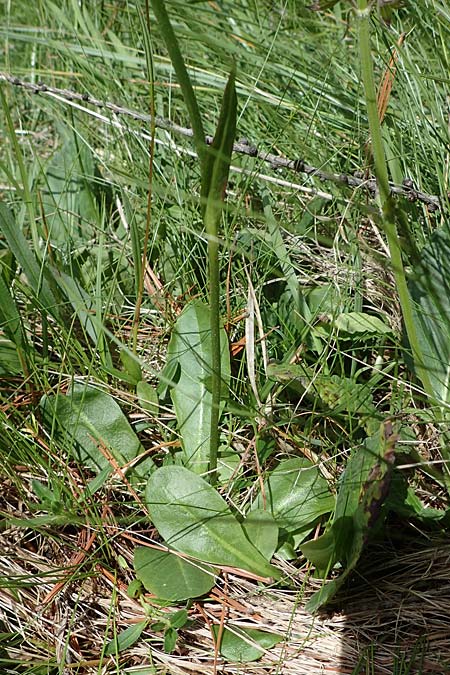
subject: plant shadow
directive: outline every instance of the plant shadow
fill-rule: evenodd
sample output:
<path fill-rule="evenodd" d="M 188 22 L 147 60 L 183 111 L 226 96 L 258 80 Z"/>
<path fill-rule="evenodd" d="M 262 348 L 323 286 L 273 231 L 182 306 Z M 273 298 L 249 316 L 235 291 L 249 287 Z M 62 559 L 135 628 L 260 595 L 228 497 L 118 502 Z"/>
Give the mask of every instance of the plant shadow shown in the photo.
<path fill-rule="evenodd" d="M 327 613 L 328 618 L 340 614 L 344 620 L 338 672 L 347 675 L 392 675 L 450 673 L 450 544 L 448 540 L 435 537 L 427 540 L 415 538 L 399 529 L 381 544 L 369 548 L 349 581 Z"/>

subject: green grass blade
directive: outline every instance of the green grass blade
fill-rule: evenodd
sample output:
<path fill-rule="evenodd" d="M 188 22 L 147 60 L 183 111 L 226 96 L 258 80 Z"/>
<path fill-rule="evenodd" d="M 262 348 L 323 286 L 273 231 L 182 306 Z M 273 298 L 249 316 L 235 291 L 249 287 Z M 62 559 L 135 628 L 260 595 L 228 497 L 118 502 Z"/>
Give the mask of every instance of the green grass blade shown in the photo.
<path fill-rule="evenodd" d="M 150 0 L 155 15 L 168 52 L 179 82 L 188 111 L 193 133 L 194 142 L 200 163 L 201 172 L 204 180 L 206 169 L 206 153 L 205 135 L 202 120 L 194 90 L 185 64 L 180 49 L 177 38 L 171 24 L 166 9 L 164 0 Z"/>
<path fill-rule="evenodd" d="M 3 111 L 6 120 L 8 136 L 14 150 L 15 159 L 16 159 L 22 183 L 21 188 L 25 204 L 27 209 L 34 247 L 37 254 L 39 251 L 39 236 L 37 231 L 35 214 L 34 209 L 34 202 L 32 197 L 29 183 L 30 179 L 26 168 L 21 146 L 20 146 L 8 105 L 2 90 L 0 88 L 0 97 Z"/>
<path fill-rule="evenodd" d="M 36 297 L 39 301 L 42 307 L 51 314 L 57 314 L 56 301 L 54 296 L 43 274 L 43 269 L 38 263 L 36 258 L 22 232 L 18 227 L 10 211 L 5 204 L 0 202 L 0 229 L 4 235 L 11 251 L 21 266 Z"/>
<path fill-rule="evenodd" d="M 28 375 L 29 369 L 27 361 L 28 345 L 22 324 L 21 317 L 13 297 L 0 271 L 0 327 L 15 345 L 18 357 L 22 366 L 24 373 Z"/>

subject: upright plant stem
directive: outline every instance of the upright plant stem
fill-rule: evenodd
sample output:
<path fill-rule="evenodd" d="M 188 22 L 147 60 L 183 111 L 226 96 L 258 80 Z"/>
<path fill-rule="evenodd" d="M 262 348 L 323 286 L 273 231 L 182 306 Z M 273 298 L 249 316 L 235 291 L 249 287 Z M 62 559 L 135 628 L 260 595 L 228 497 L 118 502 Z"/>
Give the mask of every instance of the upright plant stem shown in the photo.
<path fill-rule="evenodd" d="M 228 179 L 231 157 L 236 130 L 236 118 L 237 102 L 235 86 L 235 69 L 233 65 L 224 93 L 220 116 L 211 149 L 207 158 L 206 169 L 206 180 L 202 185 L 202 194 L 204 201 L 203 217 L 208 240 L 208 252 L 210 295 L 210 323 L 212 356 L 211 360 L 212 378 L 212 405 L 210 435 L 210 456 L 209 467 L 211 485 L 217 481 L 217 460 L 219 441 L 219 429 L 220 407 L 222 384 L 222 356 L 220 340 L 220 304 L 219 245 L 219 228 L 225 190 Z"/>
<path fill-rule="evenodd" d="M 358 21 L 359 45 L 362 78 L 364 87 L 375 172 L 377 178 L 380 196 L 380 204 L 383 215 L 383 228 L 387 238 L 392 266 L 403 317 L 406 332 L 411 348 L 415 367 L 426 393 L 431 401 L 435 401 L 434 393 L 428 373 L 425 368 L 422 353 L 415 326 L 412 303 L 407 284 L 399 239 L 395 223 L 395 206 L 390 192 L 387 166 L 384 149 L 381 126 L 378 114 L 376 92 L 370 43 L 370 16 L 371 8 L 366 0 L 358 0 L 358 8 L 356 12 Z"/>
<path fill-rule="evenodd" d="M 208 248 L 210 311 L 211 355 L 211 370 L 212 374 L 211 387 L 211 399 L 210 448 L 209 463 L 210 481 L 213 486 L 217 479 L 217 461 L 220 436 L 219 428 L 221 390 L 221 383 L 222 379 L 221 364 L 220 323 L 220 288 L 218 246 L 218 230 L 217 225 L 207 229 L 208 243 Z"/>
<path fill-rule="evenodd" d="M 154 93 L 154 78 L 153 55 L 150 34 L 150 21 L 148 0 L 146 0 L 145 9 L 145 18 L 139 13 L 144 38 L 146 62 L 150 88 L 151 137 L 150 142 L 147 203 L 146 208 L 146 221 L 143 248 L 142 251 L 142 260 L 139 272 L 138 287 L 135 310 L 133 321 L 132 338 L 132 349 L 136 354 L 141 309 L 143 297 L 144 283 L 146 269 L 148 246 L 151 224 L 152 207 L 153 185 L 153 174 L 155 143 L 155 116 Z"/>
<path fill-rule="evenodd" d="M 222 381 L 221 371 L 220 316 L 220 283 L 218 250 L 219 242 L 218 237 L 220 217 L 225 187 L 227 182 L 236 126 L 236 100 L 234 67 L 225 90 L 219 123 L 211 149 L 207 148 L 202 121 L 195 94 L 174 32 L 167 13 L 164 0 L 150 0 L 154 12 L 187 106 L 193 132 L 193 137 L 200 164 L 201 176 L 201 206 L 203 219 L 208 241 L 209 289 L 211 349 L 211 386 L 212 400 L 211 413 L 209 467 L 211 485 L 217 481 L 217 460 L 219 440 L 219 424 Z"/>

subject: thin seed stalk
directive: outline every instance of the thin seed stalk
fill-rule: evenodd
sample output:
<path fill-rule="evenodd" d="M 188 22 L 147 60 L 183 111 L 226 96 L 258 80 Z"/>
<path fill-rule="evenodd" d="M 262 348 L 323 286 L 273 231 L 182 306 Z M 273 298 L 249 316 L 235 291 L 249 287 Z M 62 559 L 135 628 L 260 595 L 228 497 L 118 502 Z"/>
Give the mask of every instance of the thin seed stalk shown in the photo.
<path fill-rule="evenodd" d="M 219 261 L 218 253 L 219 247 L 217 221 L 213 218 L 211 223 L 207 222 L 208 250 L 210 310 L 211 358 L 211 369 L 212 373 L 211 384 L 211 395 L 212 399 L 210 431 L 210 449 L 209 460 L 210 482 L 213 486 L 217 480 L 217 462 L 219 442 L 219 425 L 221 390 L 221 355 L 220 332 L 220 294 Z"/>

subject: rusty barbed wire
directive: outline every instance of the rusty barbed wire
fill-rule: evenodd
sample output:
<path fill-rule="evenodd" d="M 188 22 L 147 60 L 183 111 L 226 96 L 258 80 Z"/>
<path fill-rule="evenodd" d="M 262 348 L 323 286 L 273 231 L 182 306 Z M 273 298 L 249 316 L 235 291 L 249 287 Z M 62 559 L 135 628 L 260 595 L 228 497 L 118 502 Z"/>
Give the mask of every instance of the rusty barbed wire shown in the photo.
<path fill-rule="evenodd" d="M 291 159 L 265 151 L 261 151 L 247 140 L 242 140 L 233 144 L 233 151 L 238 154 L 249 156 L 268 164 L 274 169 L 283 169 L 316 178 L 322 182 L 328 182 L 357 189 L 361 189 L 374 198 L 377 193 L 377 180 L 373 177 L 366 178 L 357 171 L 354 175 L 327 172 L 311 165 L 302 159 Z M 77 102 L 90 105 L 99 109 L 108 110 L 117 115 L 127 116 L 136 121 L 152 125 L 152 116 L 111 102 L 98 99 L 86 93 L 81 94 L 73 90 L 56 88 L 41 82 L 35 83 L 23 80 L 8 73 L 0 72 L 0 80 L 14 86 L 22 88 L 34 94 L 49 96 L 60 101 Z M 439 197 L 422 192 L 416 189 L 413 180 L 406 177 L 401 185 L 390 183 L 391 194 L 402 196 L 412 202 L 418 201 L 424 203 L 430 212 L 438 211 L 441 207 Z M 154 123 L 155 127 L 183 136 L 193 138 L 193 129 L 181 126 L 161 116 L 155 116 Z M 213 136 L 205 136 L 205 142 L 210 145 L 213 141 Z"/>

